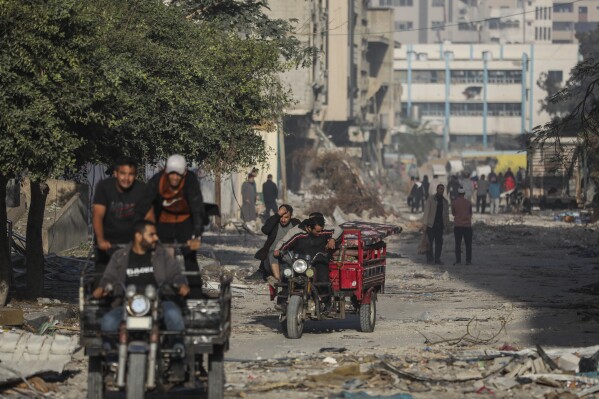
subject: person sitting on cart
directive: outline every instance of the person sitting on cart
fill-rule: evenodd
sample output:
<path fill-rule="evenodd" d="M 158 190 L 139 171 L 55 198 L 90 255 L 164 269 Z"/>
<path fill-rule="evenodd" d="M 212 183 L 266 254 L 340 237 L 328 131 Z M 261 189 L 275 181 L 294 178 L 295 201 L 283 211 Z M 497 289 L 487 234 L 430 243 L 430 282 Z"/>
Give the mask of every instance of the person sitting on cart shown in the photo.
<path fill-rule="evenodd" d="M 336 249 L 336 241 L 334 237 L 335 229 L 325 229 L 325 220 L 321 213 L 307 219 L 298 225 L 300 231 L 286 239 L 281 240 L 278 250 L 275 251 L 274 255 L 279 256 L 281 252 L 288 251 L 294 251 L 314 258 L 319 253 L 327 253 L 328 256 L 322 257 L 322 261 L 318 261 L 315 265 L 315 274 L 314 281 L 318 283 L 330 283 L 329 270 L 328 262 L 330 257 L 330 250 Z"/>
<path fill-rule="evenodd" d="M 102 332 L 116 332 L 123 318 L 124 309 L 122 304 L 123 286 L 134 284 L 138 290 L 152 284 L 158 287 L 166 285 L 178 285 L 177 294 L 182 297 L 186 297 L 190 290 L 186 277 L 182 273 L 175 260 L 163 246 L 158 243 L 158 238 L 155 223 L 145 220 L 135 223 L 132 242 L 114 253 L 97 287 L 93 292 L 92 296 L 97 299 L 111 295 L 115 298 L 113 302 L 113 309 L 104 315 L 101 324 Z M 185 327 L 181 309 L 174 301 L 166 300 L 160 302 L 167 331 L 184 331 Z M 112 285 L 112 293 L 108 287 Z"/>
<path fill-rule="evenodd" d="M 293 209 L 290 205 L 284 204 L 278 208 L 278 212 L 268 218 L 262 228 L 262 232 L 268 236 L 264 246 L 255 254 L 255 258 L 261 261 L 258 271 L 263 273 L 265 279 L 273 286 L 276 282 L 280 281 L 281 277 L 278 259 L 274 257 L 274 252 L 279 242 L 291 229 L 300 224 L 300 220 L 293 217 Z"/>

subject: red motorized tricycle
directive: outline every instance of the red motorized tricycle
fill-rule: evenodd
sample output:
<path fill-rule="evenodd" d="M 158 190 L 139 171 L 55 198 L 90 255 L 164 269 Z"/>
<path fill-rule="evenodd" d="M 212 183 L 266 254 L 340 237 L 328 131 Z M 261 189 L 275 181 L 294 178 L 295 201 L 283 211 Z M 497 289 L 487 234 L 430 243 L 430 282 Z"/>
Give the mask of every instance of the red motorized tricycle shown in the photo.
<path fill-rule="evenodd" d="M 389 235 L 399 233 L 402 228 L 384 224 L 356 222 L 349 222 L 340 226 L 344 229 L 339 248 L 332 256 L 327 253 L 319 253 L 312 257 L 301 253 L 287 253 L 283 255 L 282 269 L 283 281 L 271 290 L 271 300 L 276 300 L 281 310 L 279 320 L 281 329 L 288 338 L 295 339 L 302 337 L 305 320 L 345 319 L 347 313 L 357 313 L 360 317 L 360 329 L 364 332 L 373 332 L 376 324 L 376 308 L 377 294 L 384 292 L 386 264 L 386 245 L 384 238 Z M 315 266 L 323 261 L 328 263 L 330 283 L 314 282 Z"/>

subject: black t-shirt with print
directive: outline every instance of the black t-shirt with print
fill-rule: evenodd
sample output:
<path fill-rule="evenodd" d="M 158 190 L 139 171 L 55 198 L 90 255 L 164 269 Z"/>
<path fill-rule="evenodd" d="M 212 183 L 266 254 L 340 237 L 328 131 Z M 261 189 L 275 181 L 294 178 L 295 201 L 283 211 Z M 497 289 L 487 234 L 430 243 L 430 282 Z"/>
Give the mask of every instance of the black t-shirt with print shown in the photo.
<path fill-rule="evenodd" d="M 133 226 L 135 222 L 135 208 L 145 194 L 145 183 L 136 180 L 128 191 L 120 192 L 117 188 L 117 183 L 116 178 L 112 177 L 102 181 L 97 184 L 94 197 L 93 204 L 105 205 L 106 209 L 103 223 L 104 231 L 104 238 L 111 243 L 118 243 L 123 244 L 131 241 L 133 234 Z"/>
<path fill-rule="evenodd" d="M 138 292 L 143 291 L 147 285 L 151 284 L 156 285 L 154 274 L 154 270 L 151 261 L 151 251 L 143 255 L 136 254 L 132 249 L 129 255 L 129 260 L 127 270 L 127 275 L 125 285 L 133 284 L 138 288 Z"/>

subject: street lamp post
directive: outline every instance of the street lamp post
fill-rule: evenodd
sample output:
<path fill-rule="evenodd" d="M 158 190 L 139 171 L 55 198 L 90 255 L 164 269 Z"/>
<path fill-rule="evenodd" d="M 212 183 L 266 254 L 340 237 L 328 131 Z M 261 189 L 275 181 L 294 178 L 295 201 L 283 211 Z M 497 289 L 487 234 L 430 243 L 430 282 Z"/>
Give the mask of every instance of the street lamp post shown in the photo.
<path fill-rule="evenodd" d="M 450 110 L 450 104 L 449 100 L 450 90 L 450 62 L 454 57 L 454 53 L 451 51 L 444 51 L 445 65 L 445 120 L 443 136 L 443 148 L 445 153 L 449 152 L 448 151 L 449 141 L 449 132 Z"/>
<path fill-rule="evenodd" d="M 483 62 L 483 67 L 484 65 L 483 72 L 483 148 L 486 149 L 488 145 L 487 140 L 487 127 L 488 105 L 487 97 L 488 83 L 488 62 L 491 57 L 491 53 L 487 51 L 482 52 Z"/>

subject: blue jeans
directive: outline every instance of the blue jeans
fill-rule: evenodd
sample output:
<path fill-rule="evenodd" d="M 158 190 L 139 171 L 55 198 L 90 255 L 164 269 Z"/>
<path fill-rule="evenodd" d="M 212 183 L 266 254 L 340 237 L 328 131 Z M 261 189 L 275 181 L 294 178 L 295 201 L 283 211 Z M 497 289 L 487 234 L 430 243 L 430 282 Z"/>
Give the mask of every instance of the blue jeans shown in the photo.
<path fill-rule="evenodd" d="M 172 331 L 183 331 L 185 327 L 183 318 L 180 307 L 171 301 L 161 301 L 162 313 L 167 330 Z M 103 332 L 114 332 L 118 330 L 120 324 L 123 319 L 123 307 L 121 306 L 113 309 L 104 315 L 102 319 L 101 328 Z"/>

